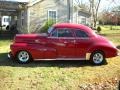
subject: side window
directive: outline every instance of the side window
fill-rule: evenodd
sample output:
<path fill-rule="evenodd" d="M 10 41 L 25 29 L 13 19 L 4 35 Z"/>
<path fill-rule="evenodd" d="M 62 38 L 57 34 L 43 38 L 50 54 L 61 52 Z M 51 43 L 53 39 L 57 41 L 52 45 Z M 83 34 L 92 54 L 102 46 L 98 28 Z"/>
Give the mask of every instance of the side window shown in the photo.
<path fill-rule="evenodd" d="M 79 30 L 75 30 L 76 37 L 87 38 L 88 38 L 88 36 L 86 32 Z"/>
<path fill-rule="evenodd" d="M 62 29 L 58 30 L 58 37 L 73 37 L 72 31 L 69 29 Z"/>
<path fill-rule="evenodd" d="M 51 37 L 58 37 L 58 30 L 54 30 L 51 34 Z"/>

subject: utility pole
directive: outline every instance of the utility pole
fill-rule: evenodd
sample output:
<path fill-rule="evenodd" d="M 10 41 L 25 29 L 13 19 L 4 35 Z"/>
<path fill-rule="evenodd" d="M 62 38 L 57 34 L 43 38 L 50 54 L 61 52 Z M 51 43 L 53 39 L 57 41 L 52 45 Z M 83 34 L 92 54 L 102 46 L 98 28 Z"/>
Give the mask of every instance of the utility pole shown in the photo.
<path fill-rule="evenodd" d="M 71 23 L 71 0 L 67 0 L 67 4 L 68 12 L 68 23 Z"/>
<path fill-rule="evenodd" d="M 0 28 L 2 31 L 2 16 L 0 11 Z"/>
<path fill-rule="evenodd" d="M 68 16 L 68 21 L 66 22 L 71 23 L 73 22 L 73 7 L 74 5 L 73 4 L 74 0 L 67 0 L 67 7 L 68 13 L 67 18 Z"/>

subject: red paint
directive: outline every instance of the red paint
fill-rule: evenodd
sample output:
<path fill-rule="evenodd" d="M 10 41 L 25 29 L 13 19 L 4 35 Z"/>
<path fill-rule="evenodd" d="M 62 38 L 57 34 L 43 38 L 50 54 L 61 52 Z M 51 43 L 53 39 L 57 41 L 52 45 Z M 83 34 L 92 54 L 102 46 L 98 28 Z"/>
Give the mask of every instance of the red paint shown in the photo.
<path fill-rule="evenodd" d="M 46 36 L 42 34 L 26 34 L 16 35 L 14 42 L 10 47 L 12 55 L 15 57 L 17 53 L 18 52 L 22 50 L 28 51 L 32 56 L 33 59 L 47 59 L 64 58 L 84 58 L 86 57 L 86 53 L 91 53 L 98 50 L 103 51 L 105 53 L 105 57 L 108 58 L 117 56 L 117 48 L 113 45 L 105 38 L 94 33 L 92 29 L 86 26 L 78 24 L 77 24 L 61 23 L 63 24 L 59 24 L 53 25 L 53 31 L 58 29 L 59 28 L 66 29 L 66 28 L 71 30 L 72 32 L 73 37 L 52 37 L 51 35 L 52 32 Z M 78 29 L 85 32 L 88 36 L 87 38 L 76 37 L 75 30 Z"/>

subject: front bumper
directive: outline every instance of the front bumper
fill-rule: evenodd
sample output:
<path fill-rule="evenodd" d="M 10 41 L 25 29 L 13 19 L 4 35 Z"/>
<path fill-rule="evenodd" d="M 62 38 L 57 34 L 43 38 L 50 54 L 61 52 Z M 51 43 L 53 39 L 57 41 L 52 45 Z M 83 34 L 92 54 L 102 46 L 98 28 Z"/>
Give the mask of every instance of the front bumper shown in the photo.
<path fill-rule="evenodd" d="M 13 56 L 11 52 L 9 52 L 7 56 L 8 58 L 9 59 L 13 59 Z"/>
<path fill-rule="evenodd" d="M 120 50 L 118 48 L 117 52 L 117 56 L 120 56 Z"/>

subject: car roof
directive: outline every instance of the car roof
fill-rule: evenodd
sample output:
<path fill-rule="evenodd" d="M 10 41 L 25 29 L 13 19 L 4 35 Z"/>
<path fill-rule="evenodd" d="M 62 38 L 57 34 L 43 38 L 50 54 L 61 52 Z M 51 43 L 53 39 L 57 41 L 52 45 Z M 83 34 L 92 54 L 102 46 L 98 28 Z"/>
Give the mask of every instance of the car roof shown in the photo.
<path fill-rule="evenodd" d="M 80 24 L 67 23 L 61 23 L 53 25 L 55 28 L 69 28 L 82 29 L 87 31 L 92 30 L 92 29 L 87 26 Z"/>

